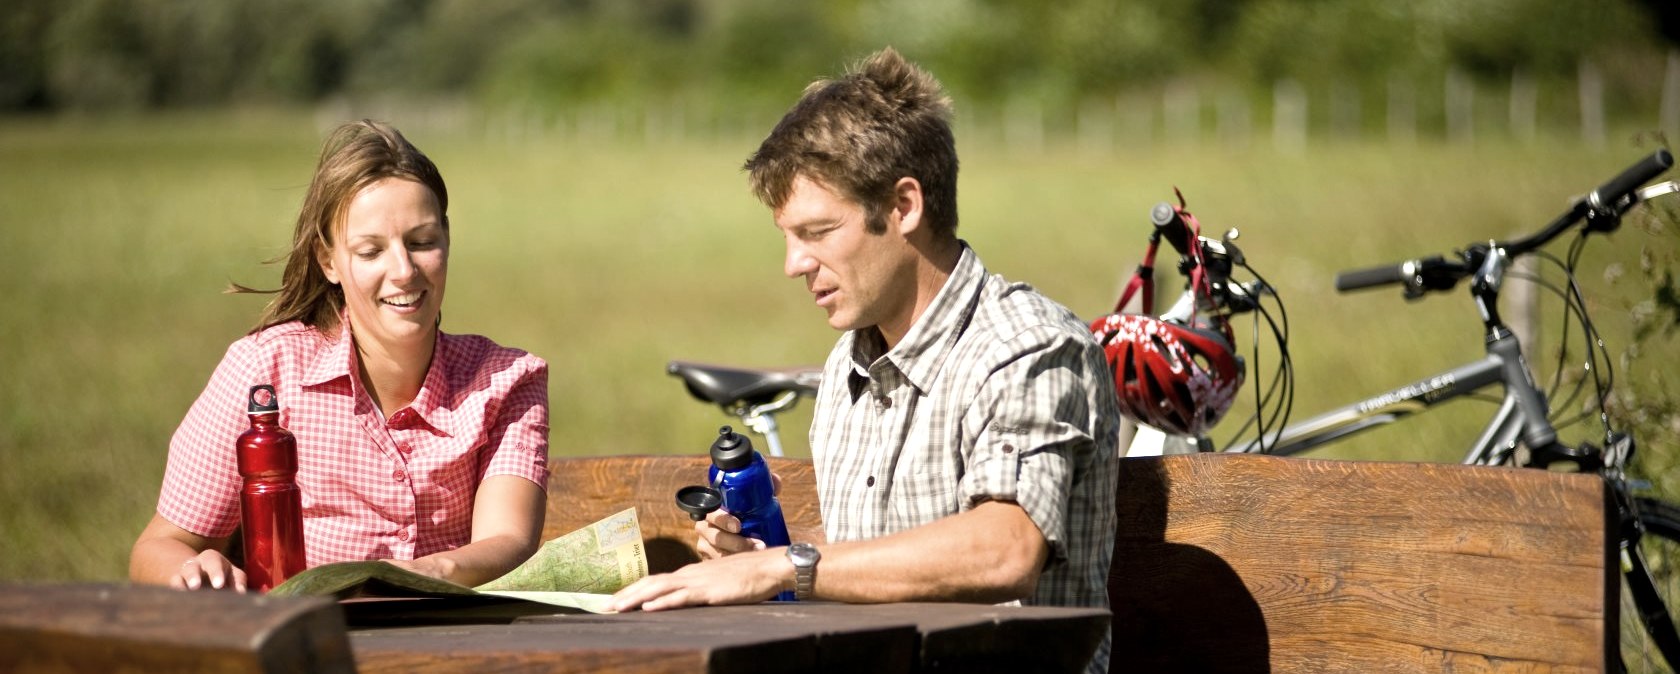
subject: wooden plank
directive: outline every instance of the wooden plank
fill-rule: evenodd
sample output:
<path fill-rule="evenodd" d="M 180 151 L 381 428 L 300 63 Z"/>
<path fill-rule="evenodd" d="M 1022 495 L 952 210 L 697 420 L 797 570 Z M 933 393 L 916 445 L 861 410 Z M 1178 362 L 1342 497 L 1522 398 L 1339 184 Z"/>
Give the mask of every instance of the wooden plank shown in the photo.
<path fill-rule="evenodd" d="M 351 636 L 361 672 L 479 673 L 488 669 L 500 672 L 698 672 L 739 673 L 797 671 L 822 672 L 911 672 L 918 643 L 917 629 L 907 619 L 852 616 L 829 621 L 823 614 L 776 604 L 712 607 L 650 613 L 527 616 L 510 625 L 466 625 L 354 631 Z"/>
<path fill-rule="evenodd" d="M 56 585 L 0 584 L 0 672 L 69 672 L 92 671 L 149 672 L 354 672 L 353 662 L 342 613 L 333 601 L 322 598 L 272 598 L 260 595 L 223 592 L 183 592 L 163 588 L 104 585 Z"/>
<path fill-rule="evenodd" d="M 497 671 L 752 672 L 769 671 L 864 672 L 951 671 L 956 672 L 1081 672 L 1108 628 L 1108 610 L 931 603 L 854 605 L 825 602 L 802 602 L 710 607 L 604 615 L 523 616 L 510 625 L 465 625 L 356 630 L 350 634 L 362 672 L 470 672 Z"/>
<path fill-rule="evenodd" d="M 1616 642 L 1617 578 L 1610 556 L 1610 510 L 1604 485 L 1596 476 L 1521 469 L 1430 464 L 1326 461 L 1259 456 L 1208 454 L 1123 460 L 1118 490 L 1117 539 L 1109 590 L 1114 616 L 1116 662 L 1145 671 L 1161 667 L 1200 671 L 1345 672 L 1457 671 L 1602 671 Z"/>
<path fill-rule="evenodd" d="M 650 573 L 670 572 L 698 559 L 692 520 L 675 505 L 675 492 L 683 486 L 706 483 L 709 456 L 612 456 L 551 459 L 544 539 L 551 539 L 587 525 L 627 507 L 636 506 L 647 549 Z M 817 505 L 815 473 L 809 461 L 780 458 L 767 458 L 773 471 L 782 478 L 781 502 L 793 541 L 826 542 Z"/>

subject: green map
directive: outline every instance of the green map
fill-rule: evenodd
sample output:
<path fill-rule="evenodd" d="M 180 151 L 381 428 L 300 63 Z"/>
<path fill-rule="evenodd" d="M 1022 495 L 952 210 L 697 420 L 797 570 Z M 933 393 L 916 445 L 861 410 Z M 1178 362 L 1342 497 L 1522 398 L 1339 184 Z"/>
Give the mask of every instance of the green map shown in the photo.
<path fill-rule="evenodd" d="M 545 543 L 528 561 L 501 577 L 475 589 L 414 573 L 382 561 L 343 562 L 313 567 L 293 577 L 269 591 L 273 596 L 333 596 L 341 600 L 368 597 L 436 597 L 490 595 L 538 602 L 605 614 L 612 593 L 647 575 L 646 554 L 636 512 L 632 507 Z"/>

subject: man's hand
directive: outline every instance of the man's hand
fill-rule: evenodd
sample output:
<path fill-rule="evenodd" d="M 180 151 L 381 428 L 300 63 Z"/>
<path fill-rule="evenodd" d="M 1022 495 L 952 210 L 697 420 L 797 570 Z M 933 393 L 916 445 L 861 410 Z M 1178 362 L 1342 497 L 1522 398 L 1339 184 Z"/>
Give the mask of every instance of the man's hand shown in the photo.
<path fill-rule="evenodd" d="M 689 606 L 759 603 L 793 587 L 794 569 L 786 556 L 785 547 L 731 555 L 688 565 L 672 573 L 648 576 L 622 589 L 613 596 L 612 607 L 615 611 L 643 610 L 652 611 Z"/>
<path fill-rule="evenodd" d="M 757 550 L 763 550 L 767 547 L 763 541 L 740 536 L 741 526 L 740 520 L 722 509 L 709 513 L 705 520 L 695 522 L 695 528 L 697 535 L 696 550 L 704 560 L 715 559 L 734 554 Z M 782 483 L 779 475 L 771 472 L 773 494 L 779 495 Z"/>
<path fill-rule="evenodd" d="M 766 545 L 763 541 L 740 535 L 741 525 L 739 520 L 725 511 L 720 510 L 709 513 L 705 520 L 696 522 L 695 527 L 698 537 L 696 548 L 702 559 L 709 560 L 739 553 L 765 549 Z"/>

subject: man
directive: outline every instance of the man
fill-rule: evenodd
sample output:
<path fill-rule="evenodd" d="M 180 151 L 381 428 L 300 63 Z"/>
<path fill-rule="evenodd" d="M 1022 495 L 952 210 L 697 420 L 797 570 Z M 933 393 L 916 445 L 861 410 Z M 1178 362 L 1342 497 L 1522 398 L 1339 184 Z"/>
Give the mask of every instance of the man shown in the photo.
<path fill-rule="evenodd" d="M 801 596 L 848 602 L 955 601 L 1107 607 L 1106 580 L 1112 552 L 1118 411 L 1111 375 L 1086 326 L 1061 306 L 1024 286 L 987 274 L 974 252 L 955 235 L 957 158 L 949 125 L 950 102 L 934 79 L 887 48 L 842 77 L 812 84 L 746 164 L 753 190 L 770 208 L 786 243 L 785 274 L 803 280 L 832 327 L 844 331 L 825 367 L 810 438 L 828 544 L 771 549 L 738 535 L 739 522 L 720 511 L 696 526 L 704 562 L 638 581 L 615 596 L 617 610 L 757 602 L 795 588 Z M 1106 670 L 1108 645 L 1105 640 L 1091 669 Z"/>

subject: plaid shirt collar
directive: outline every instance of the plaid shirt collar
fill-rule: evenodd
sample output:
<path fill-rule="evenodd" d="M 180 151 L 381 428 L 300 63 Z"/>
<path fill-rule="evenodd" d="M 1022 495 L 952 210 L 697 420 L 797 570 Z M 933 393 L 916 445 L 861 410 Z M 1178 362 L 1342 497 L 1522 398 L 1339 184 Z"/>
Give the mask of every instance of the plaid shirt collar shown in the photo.
<path fill-rule="evenodd" d="M 852 371 L 848 383 L 854 401 L 866 389 L 873 368 L 890 367 L 898 371 L 919 394 L 925 394 L 940 371 L 953 346 L 964 332 L 974 313 L 986 276 L 986 270 L 966 242 L 958 241 L 962 248 L 958 262 L 941 289 L 901 341 L 882 356 L 885 345 L 878 329 L 874 327 L 851 331 L 847 337 L 851 339 Z"/>
<path fill-rule="evenodd" d="M 449 437 L 454 437 L 448 402 L 452 394 L 445 366 L 448 341 L 439 329 L 435 338 L 434 352 L 420 391 L 407 407 L 425 423 Z M 357 369 L 357 354 L 354 348 L 349 316 L 341 313 L 337 340 L 329 347 L 317 352 L 302 381 L 305 387 L 319 386 L 343 378 L 349 379 L 353 393 L 363 388 L 359 378 L 351 376 L 351 372 Z"/>

